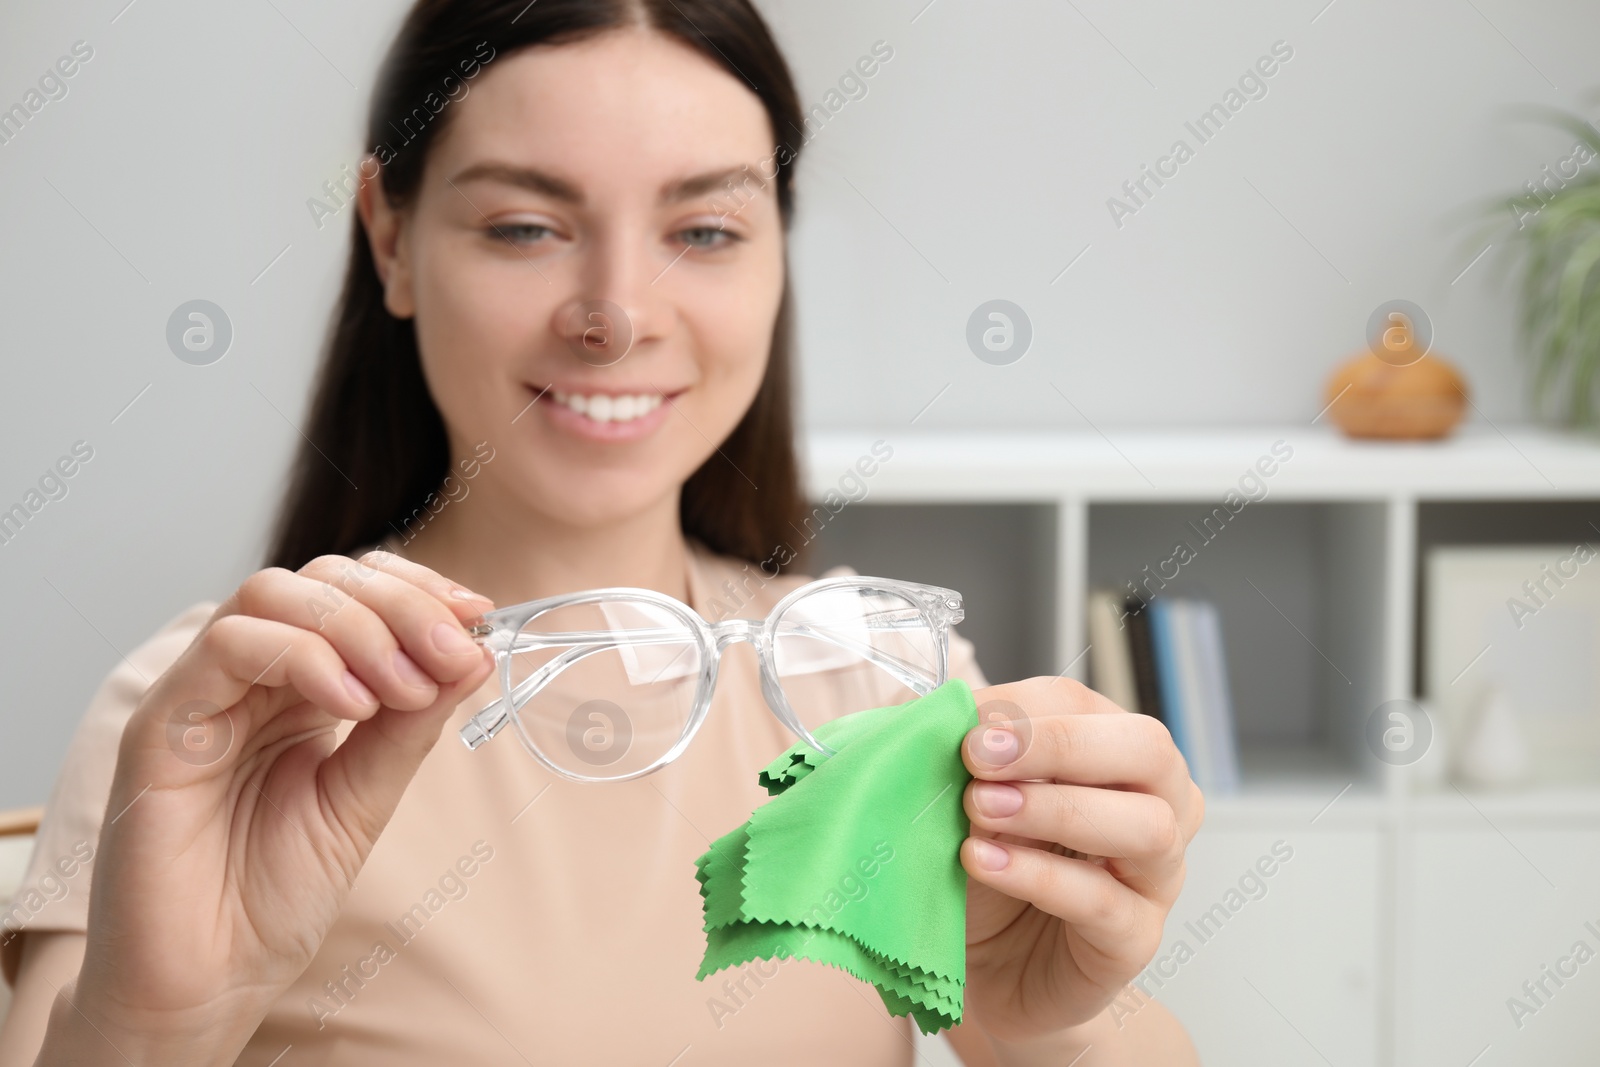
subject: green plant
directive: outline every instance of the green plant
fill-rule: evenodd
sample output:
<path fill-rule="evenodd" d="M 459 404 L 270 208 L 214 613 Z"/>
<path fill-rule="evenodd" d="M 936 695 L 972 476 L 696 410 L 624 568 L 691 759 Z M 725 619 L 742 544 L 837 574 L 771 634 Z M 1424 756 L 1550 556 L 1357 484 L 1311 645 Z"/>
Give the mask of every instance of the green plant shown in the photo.
<path fill-rule="evenodd" d="M 1532 396 L 1540 413 L 1554 412 L 1561 422 L 1577 427 L 1594 428 L 1600 423 L 1600 162 L 1600 130 L 1582 117 L 1554 109 L 1538 109 L 1537 113 L 1550 124 L 1577 137 L 1573 155 L 1562 161 L 1579 163 L 1575 175 L 1550 176 L 1561 185 L 1552 191 L 1548 180 L 1535 191 L 1533 183 L 1506 202 L 1496 201 L 1494 211 L 1510 209 L 1517 228 L 1510 230 L 1510 246 L 1522 254 L 1520 335 L 1532 358 Z"/>

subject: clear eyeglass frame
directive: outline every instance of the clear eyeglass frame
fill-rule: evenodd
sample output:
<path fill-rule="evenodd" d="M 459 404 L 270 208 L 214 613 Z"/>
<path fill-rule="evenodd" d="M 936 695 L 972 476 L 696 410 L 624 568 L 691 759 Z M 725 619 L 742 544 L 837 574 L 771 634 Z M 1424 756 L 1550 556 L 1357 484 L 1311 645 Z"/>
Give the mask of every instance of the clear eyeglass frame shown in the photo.
<path fill-rule="evenodd" d="M 643 777 L 671 763 L 687 748 L 706 717 L 714 694 L 721 654 L 730 645 L 748 641 L 757 654 L 761 690 L 771 712 L 797 738 L 827 757 L 836 751 L 813 735 L 791 705 L 783 689 L 775 652 L 778 627 L 784 616 L 798 601 L 838 589 L 899 597 L 916 608 L 916 626 L 924 626 L 932 640 L 936 668 L 932 681 L 910 664 L 870 644 L 851 643 L 850 649 L 920 696 L 932 691 L 948 679 L 948 628 L 964 619 L 961 594 L 950 589 L 893 579 L 852 575 L 812 581 L 795 589 L 780 600 L 764 619 L 731 618 L 711 624 L 681 601 L 657 591 L 632 587 L 608 587 L 531 601 L 486 613 L 468 632 L 495 655 L 502 694 L 458 729 L 459 738 L 474 751 L 516 721 L 519 713 L 562 669 L 581 658 L 627 645 L 693 641 L 701 657 L 693 704 L 681 737 L 665 753 L 643 769 L 613 776 L 593 776 L 571 771 L 547 756 L 522 728 L 513 731 L 537 762 L 560 777 L 577 782 L 617 782 Z M 683 626 L 562 633 L 546 642 L 524 631 L 529 622 L 546 612 L 580 605 L 619 601 L 652 605 L 678 616 Z M 513 682 L 512 659 L 514 653 L 539 650 L 547 645 L 569 649 L 519 682 Z M 849 640 L 835 633 L 828 638 L 836 643 Z M 896 629 L 904 629 L 910 620 L 902 618 Z"/>

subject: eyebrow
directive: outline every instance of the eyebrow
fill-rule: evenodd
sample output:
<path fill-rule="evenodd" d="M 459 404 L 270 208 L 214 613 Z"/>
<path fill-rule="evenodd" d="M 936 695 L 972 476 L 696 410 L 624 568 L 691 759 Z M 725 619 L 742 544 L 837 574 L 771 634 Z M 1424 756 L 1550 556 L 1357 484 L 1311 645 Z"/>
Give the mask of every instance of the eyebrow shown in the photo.
<path fill-rule="evenodd" d="M 468 167 L 456 175 L 451 181 L 460 184 L 475 181 L 490 181 L 526 189 L 555 199 L 574 204 L 581 204 L 584 199 L 582 192 L 572 184 L 536 168 L 497 162 L 482 162 Z"/>
<path fill-rule="evenodd" d="M 669 183 L 663 187 L 660 199 L 663 204 L 676 203 L 706 194 L 726 185 L 735 185 L 741 176 L 748 175 L 748 181 L 754 182 L 758 189 L 764 190 L 767 183 L 751 171 L 748 164 L 691 176 Z"/>
<path fill-rule="evenodd" d="M 585 199 L 581 190 L 570 182 L 537 168 L 492 161 L 471 165 L 450 180 L 455 183 L 490 181 L 522 188 L 572 205 L 581 205 Z M 675 180 L 664 185 L 658 198 L 661 204 L 679 203 L 711 192 L 746 175 L 761 190 L 767 185 L 746 164 L 702 173 Z"/>

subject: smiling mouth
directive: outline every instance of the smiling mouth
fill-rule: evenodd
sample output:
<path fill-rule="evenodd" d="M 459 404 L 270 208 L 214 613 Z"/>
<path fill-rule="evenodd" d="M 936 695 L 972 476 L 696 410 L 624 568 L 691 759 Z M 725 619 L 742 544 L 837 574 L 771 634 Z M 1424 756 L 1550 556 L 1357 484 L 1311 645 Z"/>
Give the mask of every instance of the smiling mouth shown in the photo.
<path fill-rule="evenodd" d="M 673 395 L 656 392 L 643 393 L 585 392 L 569 391 L 548 387 L 539 393 L 541 398 L 557 404 L 598 423 L 628 423 L 647 416 Z"/>

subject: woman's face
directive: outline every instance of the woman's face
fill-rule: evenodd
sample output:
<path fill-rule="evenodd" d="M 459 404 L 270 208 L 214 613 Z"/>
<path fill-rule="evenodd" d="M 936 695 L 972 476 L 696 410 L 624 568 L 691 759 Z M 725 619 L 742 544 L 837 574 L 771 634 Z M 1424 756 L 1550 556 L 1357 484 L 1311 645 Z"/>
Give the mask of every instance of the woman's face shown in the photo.
<path fill-rule="evenodd" d="M 747 86 L 686 46 L 654 32 L 629 29 L 557 47 L 536 47 L 493 59 L 451 109 L 448 126 L 432 147 L 416 202 L 400 216 L 391 259 L 378 252 L 390 312 L 414 317 L 425 375 L 459 457 L 487 439 L 497 451 L 478 481 L 515 494 L 516 505 L 576 527 L 617 522 L 671 498 L 740 421 L 762 381 L 784 282 L 783 232 L 772 180 L 774 138 L 765 110 Z"/>

